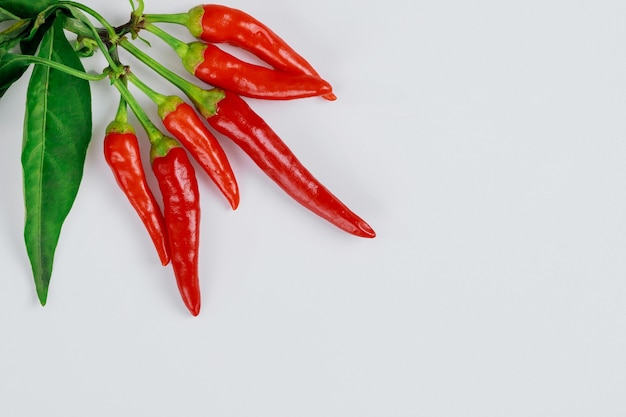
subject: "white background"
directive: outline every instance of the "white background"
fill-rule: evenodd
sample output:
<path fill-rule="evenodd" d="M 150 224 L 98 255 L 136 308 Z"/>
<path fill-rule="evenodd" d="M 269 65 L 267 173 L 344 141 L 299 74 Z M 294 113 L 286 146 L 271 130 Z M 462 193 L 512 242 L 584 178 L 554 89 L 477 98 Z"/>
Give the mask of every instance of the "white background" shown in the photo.
<path fill-rule="evenodd" d="M 22 236 L 23 219 L 20 156 L 26 76 L 0 100 L 1 140 L 0 173 L 0 416 L 81 416 L 357 417 L 625 416 L 626 410 L 626 4 L 622 1 L 389 1 L 381 3 L 325 0 L 310 2 L 240 0 L 228 2 L 265 22 L 303 54 L 335 88 L 337 102 L 310 99 L 294 102 L 249 101 L 320 180 L 370 223 L 379 234 L 373 241 L 347 236 L 291 201 L 233 145 L 223 142 L 238 177 L 243 201 L 235 213 L 204 176 L 201 180 L 203 218 L 201 252 L 203 307 L 200 317 L 192 318 L 181 303 L 170 268 L 161 268 L 146 232 L 119 190 L 102 157 L 102 132 L 116 110 L 117 94 L 106 81 L 93 85 L 94 134 L 79 195 L 61 233 L 47 307 L 38 306 Z M 86 1 L 117 25 L 126 21 L 130 9 L 127 0 Z M 147 0 L 147 13 L 186 11 L 194 2 Z M 146 35 L 167 65 L 180 70 L 179 61 L 160 42 Z M 145 80 L 164 93 L 169 87 L 144 70 Z M 99 72 L 105 64 L 98 57 L 85 63 Z"/>

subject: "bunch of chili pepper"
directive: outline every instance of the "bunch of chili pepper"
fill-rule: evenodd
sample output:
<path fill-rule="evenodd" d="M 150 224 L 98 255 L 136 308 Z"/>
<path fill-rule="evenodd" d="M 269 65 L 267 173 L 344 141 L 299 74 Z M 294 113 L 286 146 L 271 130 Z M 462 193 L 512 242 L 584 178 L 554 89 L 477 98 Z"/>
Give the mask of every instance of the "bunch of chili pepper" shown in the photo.
<path fill-rule="evenodd" d="M 284 191 L 303 206 L 344 231 L 360 237 L 374 238 L 374 230 L 318 181 L 297 158 L 279 136 L 240 96 L 273 100 L 288 100 L 309 97 L 322 97 L 331 101 L 336 99 L 331 87 L 304 58 L 265 25 L 243 11 L 220 5 L 210 4 L 194 7 L 186 13 L 168 15 L 144 14 L 142 0 L 128 24 L 115 28 L 87 8 L 82 8 L 106 26 L 96 32 L 95 45 L 103 51 L 109 62 L 108 74 L 120 94 L 120 102 L 115 118 L 107 128 L 104 143 L 104 154 L 118 184 L 145 225 L 163 265 L 172 264 L 178 288 L 185 305 L 193 315 L 199 314 L 201 304 L 198 271 L 200 212 L 198 181 L 189 154 L 215 184 L 234 210 L 238 207 L 240 198 L 236 180 L 226 154 L 211 129 L 234 142 Z M 203 87 L 188 81 L 152 58 L 132 42 L 140 30 L 150 31 L 171 46 L 180 58 L 186 70 L 208 85 Z M 120 51 L 125 51 L 175 85 L 188 99 L 189 103 L 180 97 L 161 94 L 144 83 L 130 68 L 120 62 Z M 150 144 L 150 163 L 163 201 L 159 204 L 146 176 L 137 135 L 128 121 L 127 107 L 132 110 L 145 131 Z M 157 114 L 168 135 L 155 125 L 128 88 L 129 84 L 140 90 L 155 104 Z M 183 24 L 197 40 L 187 43 L 175 38 L 157 25 L 162 23 Z M 268 65 L 262 66 L 246 62 L 224 51 L 218 44 L 227 43 L 248 51 Z"/>

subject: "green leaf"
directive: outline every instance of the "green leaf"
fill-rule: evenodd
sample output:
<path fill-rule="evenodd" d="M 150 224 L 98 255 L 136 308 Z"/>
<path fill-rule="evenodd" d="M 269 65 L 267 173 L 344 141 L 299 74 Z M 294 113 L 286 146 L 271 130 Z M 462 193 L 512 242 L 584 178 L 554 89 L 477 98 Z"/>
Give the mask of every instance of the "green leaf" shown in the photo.
<path fill-rule="evenodd" d="M 19 21 L 7 30 L 0 33 L 0 97 L 1 99 L 10 86 L 21 77 L 28 67 L 28 63 L 19 59 L 20 55 L 7 52 L 20 42 L 22 36 L 26 35 L 29 26 L 27 21 Z M 30 45 L 26 45 L 25 51 L 33 54 L 36 50 L 36 46 L 34 50 Z"/>
<path fill-rule="evenodd" d="M 46 303 L 54 256 L 62 225 L 74 202 L 82 177 L 86 153 L 91 136 L 91 99 L 89 83 L 44 65 L 35 65 L 27 92 L 27 107 L 25 119 L 22 159 L 26 216 L 24 237 L 33 272 L 37 293 L 42 305 Z M 39 56 L 62 63 L 73 68 L 84 71 L 79 58 L 65 37 L 63 30 L 63 19 L 59 18 L 45 34 L 42 40 Z"/>
<path fill-rule="evenodd" d="M 30 64 L 26 61 L 20 59 L 21 54 L 10 53 L 0 49 L 0 100 L 11 85 L 21 77 L 27 69 Z M 40 37 L 38 37 L 31 41 L 21 42 L 21 50 L 24 55 L 32 55 L 36 52 Z"/>
<path fill-rule="evenodd" d="M 11 53 L 6 53 L 0 57 L 0 98 L 2 97 L 11 85 L 21 77 L 29 65 L 24 60 L 20 60 L 20 55 Z"/>
<path fill-rule="evenodd" d="M 23 18 L 31 17 L 35 16 L 49 6 L 56 4 L 60 1 L 58 0 L 0 0 L 0 6 L 7 11 L 13 14 Z"/>

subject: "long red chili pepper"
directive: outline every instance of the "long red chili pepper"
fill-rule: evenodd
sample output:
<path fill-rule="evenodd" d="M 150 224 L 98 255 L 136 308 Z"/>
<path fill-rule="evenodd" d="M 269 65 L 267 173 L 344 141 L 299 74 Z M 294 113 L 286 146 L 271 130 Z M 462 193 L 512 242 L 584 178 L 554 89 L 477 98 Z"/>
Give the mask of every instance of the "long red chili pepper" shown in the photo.
<path fill-rule="evenodd" d="M 112 122 L 107 129 L 104 144 L 104 152 L 105 158 L 113 173 L 119 186 L 141 219 L 153 242 L 162 264 L 167 265 L 170 261 L 166 233 L 166 228 L 164 218 L 152 192 L 148 185 L 142 165 L 138 142 L 132 126 L 118 122 Z"/>
<path fill-rule="evenodd" d="M 183 148 L 175 145 L 169 145 L 157 152 L 153 146 L 152 167 L 160 188 L 163 199 L 165 221 L 167 226 L 171 260 L 180 294 L 191 314 L 195 316 L 199 315 L 201 302 L 198 269 L 198 261 L 200 210 L 198 185 L 193 168 Z"/>
<path fill-rule="evenodd" d="M 371 238 L 375 237 L 375 232 L 367 223 L 354 213 L 317 180 L 312 175 L 302 164 L 280 138 L 267 124 L 263 119 L 252 110 L 244 100 L 234 93 L 226 91 L 225 97 L 217 103 L 217 112 L 207 118 L 211 126 L 232 140 L 247 153 L 256 164 L 288 194 L 302 205 L 343 230 L 357 236 Z"/>
<path fill-rule="evenodd" d="M 222 50 L 215 45 L 198 42 L 192 42 L 183 57 L 183 62 L 186 69 L 204 82 L 252 98 L 283 100 L 319 96 L 327 94 L 332 92 L 332 87 L 325 81 L 315 76 L 279 71 L 265 67 L 245 62 Z"/>
<path fill-rule="evenodd" d="M 239 203 L 239 193 L 236 179 L 226 155 L 216 138 L 208 129 L 192 107 L 177 97 L 172 96 L 167 98 L 165 102 L 159 105 L 159 114 L 166 128 L 194 157 L 229 201 L 232 208 L 236 209 Z"/>
<path fill-rule="evenodd" d="M 275 68 L 281 70 L 309 75 L 321 78 L 312 65 L 272 30 L 257 19 L 238 9 L 216 4 L 207 4 L 194 7 L 188 13 L 185 23 L 192 35 L 209 43 L 228 43 L 249 51 Z M 335 94 L 329 93 L 323 96 L 330 100 L 336 99 Z"/>
<path fill-rule="evenodd" d="M 197 33 L 197 25 L 194 35 L 207 42 L 216 43 L 228 43 L 247 50 L 277 69 L 307 74 L 320 77 L 312 65 L 266 25 L 250 15 L 240 10 L 222 5 L 212 4 L 205 4 L 192 9 L 191 14 L 200 14 L 198 9 L 202 9 L 200 28 L 201 32 Z"/>

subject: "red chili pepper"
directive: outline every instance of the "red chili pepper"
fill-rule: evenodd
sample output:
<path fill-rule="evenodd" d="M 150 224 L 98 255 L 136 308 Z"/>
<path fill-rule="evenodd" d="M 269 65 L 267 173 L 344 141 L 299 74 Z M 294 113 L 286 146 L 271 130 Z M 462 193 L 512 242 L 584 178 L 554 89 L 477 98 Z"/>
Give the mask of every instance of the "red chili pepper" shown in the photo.
<path fill-rule="evenodd" d="M 274 32 L 259 20 L 240 10 L 217 4 L 206 4 L 192 8 L 188 14 L 187 26 L 193 35 L 207 42 L 216 43 L 228 43 L 239 47 L 252 53 L 275 68 L 280 70 L 320 77 L 311 64 Z M 336 99 L 335 94 L 329 93 L 323 96 L 330 100 Z"/>
<path fill-rule="evenodd" d="M 217 103 L 217 111 L 214 115 L 207 118 L 210 125 L 218 131 L 231 139 L 248 154 L 255 163 L 289 195 L 305 207 L 345 231 L 357 236 L 371 238 L 375 237 L 375 232 L 368 224 L 354 213 L 317 180 L 309 172 L 274 131 L 267 124 L 263 119 L 252 110 L 244 100 L 234 93 L 226 91 L 225 97 Z"/>
<path fill-rule="evenodd" d="M 207 128 L 202 119 L 198 116 L 193 108 L 178 97 L 170 96 L 159 106 L 159 114 L 167 130 L 187 149 L 215 183 L 228 200 L 233 209 L 236 209 L 239 203 L 239 193 L 236 179 L 226 155 L 216 138 Z"/>
<path fill-rule="evenodd" d="M 118 184 L 143 222 L 154 244 L 162 264 L 167 265 L 170 261 L 166 236 L 166 228 L 163 216 L 154 196 L 147 183 L 141 159 L 137 138 L 131 126 L 114 121 L 107 129 L 104 141 L 104 153 L 106 161 L 112 170 Z"/>
<path fill-rule="evenodd" d="M 163 199 L 165 220 L 167 227 L 171 260 L 179 291 L 185 304 L 193 316 L 198 316 L 201 304 L 198 271 L 198 261 L 200 210 L 198 186 L 193 167 L 190 162 L 184 149 L 176 144 L 167 146 L 162 150 L 157 152 L 153 146 L 152 167 L 158 182 Z"/>
<path fill-rule="evenodd" d="M 279 71 L 265 67 L 245 62 L 222 50 L 217 46 L 200 42 L 193 42 L 188 45 L 188 49 L 182 51 L 182 57 L 185 68 L 201 80 L 211 85 L 235 92 L 241 95 L 253 98 L 283 100 L 319 96 L 331 93 L 333 88 L 325 81 L 315 76 Z"/>

